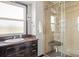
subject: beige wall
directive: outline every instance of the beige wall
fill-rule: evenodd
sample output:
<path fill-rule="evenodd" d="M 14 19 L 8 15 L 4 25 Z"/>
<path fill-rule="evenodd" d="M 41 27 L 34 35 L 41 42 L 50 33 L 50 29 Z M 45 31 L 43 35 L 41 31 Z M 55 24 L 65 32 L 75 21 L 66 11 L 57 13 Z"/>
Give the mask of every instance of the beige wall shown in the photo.
<path fill-rule="evenodd" d="M 76 4 L 72 6 L 64 8 L 67 10 L 65 10 L 66 22 L 66 26 L 65 37 L 65 41 L 63 42 L 64 44 L 64 53 L 67 54 L 72 55 L 76 56 L 74 55 L 79 55 L 79 34 L 77 26 L 77 18 L 79 15 L 79 3 Z M 74 2 L 73 1 L 73 3 L 74 3 Z"/>
<path fill-rule="evenodd" d="M 45 53 L 47 53 L 51 51 L 51 47 L 48 43 L 54 40 L 55 39 L 54 36 L 54 32 L 51 31 L 51 27 L 50 18 L 51 15 L 59 16 L 57 14 L 52 11 L 51 12 L 51 8 L 56 11 L 55 12 L 57 12 L 56 9 L 57 11 L 57 5 L 53 5 L 53 3 L 49 2 L 44 2 L 44 5 L 45 9 L 44 7 L 45 13 L 44 11 L 45 14 L 44 25 L 43 29 L 44 27 L 44 31 L 45 43 Z M 60 20 L 58 18 L 55 19 Z"/>
<path fill-rule="evenodd" d="M 46 5 L 44 5 L 45 9 L 44 7 L 45 13 L 44 11 L 45 14 L 44 25 L 43 29 L 44 27 L 44 32 L 45 44 L 45 53 L 47 53 L 51 51 L 51 48 L 49 44 L 48 43 L 53 40 L 53 36 L 51 31 L 50 22 L 50 16 L 51 14 L 50 7 L 47 6 L 51 4 L 48 2 L 43 3 Z"/>
<path fill-rule="evenodd" d="M 73 56 L 78 55 L 79 55 L 79 34 L 77 26 L 77 18 L 79 15 L 79 3 L 78 2 L 74 5 L 69 7 L 65 7 L 65 18 L 66 22 L 64 23 L 66 23 L 65 32 L 63 44 L 62 48 L 63 47 L 62 51 L 63 49 L 63 53 L 68 54 Z M 51 32 L 50 21 L 50 16 L 51 14 L 50 7 L 48 7 L 48 5 L 52 5 L 48 2 L 43 3 L 45 4 L 44 8 L 45 6 L 45 13 L 44 11 L 45 15 L 44 25 L 43 29 L 44 27 L 44 31 L 45 45 L 45 51 L 46 53 L 50 51 L 51 49 L 51 48 L 48 44 L 48 42 L 52 41 L 53 39 L 54 41 L 54 33 Z M 61 18 L 61 12 L 58 16 L 59 16 L 59 18 L 57 18 L 57 19 L 58 23 L 61 19 L 60 16 Z M 60 40 L 62 40 L 61 38 Z M 61 49 L 60 47 L 59 49 Z M 74 2 L 73 1 L 73 3 L 74 3 Z M 52 6 L 52 8 L 53 8 L 53 7 Z M 60 11 L 61 11 L 61 10 L 60 9 Z M 59 21 L 58 22 L 58 20 L 59 20 Z"/>

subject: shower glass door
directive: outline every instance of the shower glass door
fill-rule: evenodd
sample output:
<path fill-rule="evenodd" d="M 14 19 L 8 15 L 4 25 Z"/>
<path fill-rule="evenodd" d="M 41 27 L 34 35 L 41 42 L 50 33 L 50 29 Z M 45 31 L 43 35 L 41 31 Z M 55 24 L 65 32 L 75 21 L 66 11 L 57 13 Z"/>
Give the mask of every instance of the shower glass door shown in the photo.
<path fill-rule="evenodd" d="M 56 11 L 55 15 L 56 19 L 55 20 L 55 26 L 54 37 L 54 41 L 57 41 L 55 46 L 56 52 L 56 56 L 55 54 L 56 57 L 60 56 L 64 57 L 62 56 L 67 56 L 64 54 L 64 50 L 65 44 L 64 46 L 65 38 L 65 28 L 66 24 L 65 15 L 65 1 L 59 1 L 55 4 L 54 4 L 56 7 L 52 9 L 55 9 L 55 13 Z M 52 11 L 51 10 L 51 12 L 52 12 Z"/>

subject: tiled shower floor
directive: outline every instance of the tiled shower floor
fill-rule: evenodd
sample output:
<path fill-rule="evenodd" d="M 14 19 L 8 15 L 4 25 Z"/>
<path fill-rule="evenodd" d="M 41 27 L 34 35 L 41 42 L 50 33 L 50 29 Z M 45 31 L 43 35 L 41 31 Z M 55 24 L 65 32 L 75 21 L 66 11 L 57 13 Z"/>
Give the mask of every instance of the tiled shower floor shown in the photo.
<path fill-rule="evenodd" d="M 47 54 L 46 53 L 46 57 L 72 57 L 64 54 L 61 54 L 61 52 L 51 52 Z"/>

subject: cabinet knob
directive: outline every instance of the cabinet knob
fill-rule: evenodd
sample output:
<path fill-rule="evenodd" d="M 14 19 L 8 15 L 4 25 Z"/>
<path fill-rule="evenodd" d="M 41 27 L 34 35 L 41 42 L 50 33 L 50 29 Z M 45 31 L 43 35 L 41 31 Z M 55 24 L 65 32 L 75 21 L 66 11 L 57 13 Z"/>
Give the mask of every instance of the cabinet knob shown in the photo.
<path fill-rule="evenodd" d="M 32 50 L 32 52 L 36 52 L 36 50 Z"/>
<path fill-rule="evenodd" d="M 36 46 L 36 44 L 32 44 L 32 46 Z"/>

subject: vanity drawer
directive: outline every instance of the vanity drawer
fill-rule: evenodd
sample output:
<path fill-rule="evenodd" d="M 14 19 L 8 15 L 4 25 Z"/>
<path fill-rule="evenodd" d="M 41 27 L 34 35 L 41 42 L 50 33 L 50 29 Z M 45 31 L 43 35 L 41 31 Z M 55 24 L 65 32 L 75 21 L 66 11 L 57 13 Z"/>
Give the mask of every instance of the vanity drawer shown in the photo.
<path fill-rule="evenodd" d="M 33 47 L 37 46 L 37 44 L 35 43 L 33 43 L 32 46 Z"/>
<path fill-rule="evenodd" d="M 36 50 L 32 50 L 31 56 L 33 57 L 37 56 L 37 50 L 35 49 Z"/>
<path fill-rule="evenodd" d="M 37 56 L 37 40 L 32 40 L 34 41 L 29 41 L 15 44 L 10 45 L 3 47 L 0 48 L 0 54 L 1 52 L 0 56 L 13 57 L 28 57 Z"/>
<path fill-rule="evenodd" d="M 12 47 L 8 48 L 7 47 L 6 54 L 7 55 L 8 55 L 12 54 L 16 52 L 16 48 Z"/>
<path fill-rule="evenodd" d="M 36 44 L 37 42 L 37 40 L 31 42 L 32 44 Z"/>

